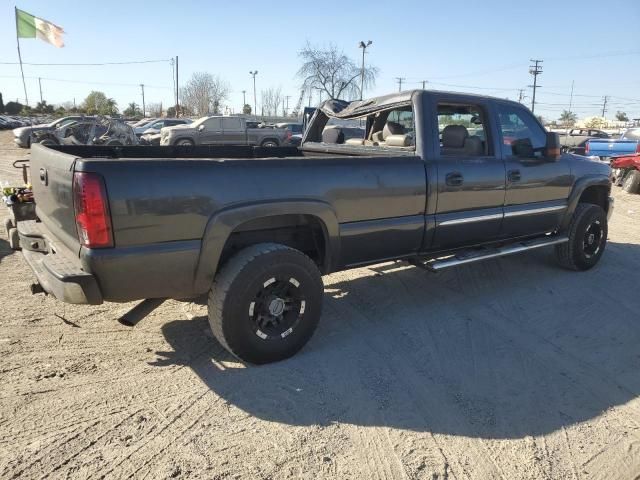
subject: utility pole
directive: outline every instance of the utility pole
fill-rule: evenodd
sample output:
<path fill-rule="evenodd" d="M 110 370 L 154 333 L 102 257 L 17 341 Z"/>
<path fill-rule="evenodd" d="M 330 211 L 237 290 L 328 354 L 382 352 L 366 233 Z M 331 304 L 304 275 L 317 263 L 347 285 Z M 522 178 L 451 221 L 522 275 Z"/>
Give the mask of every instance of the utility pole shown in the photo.
<path fill-rule="evenodd" d="M 404 77 L 396 77 L 396 81 L 398 82 L 399 86 L 399 92 L 402 91 L 402 84 L 405 79 Z"/>
<path fill-rule="evenodd" d="M 366 44 L 364 41 L 360 41 L 359 46 L 359 48 L 362 48 L 362 56 L 361 77 L 360 101 L 361 100 L 363 100 L 364 79 L 365 73 L 365 55 L 367 47 L 368 47 L 372 44 L 372 40 L 368 40 Z"/>
<path fill-rule="evenodd" d="M 537 76 L 542 73 L 542 67 L 540 64 L 544 61 L 539 59 L 530 59 L 531 62 L 534 62 L 535 65 L 531 65 L 530 68 L 529 73 L 533 75 L 534 79 L 533 85 L 528 86 L 533 88 L 532 99 L 532 105 L 531 110 L 533 114 L 535 110 L 535 106 L 536 90 L 540 87 L 537 83 Z"/>
<path fill-rule="evenodd" d="M 569 107 L 569 111 L 571 114 L 572 107 L 572 103 L 574 91 L 574 80 L 572 80 L 571 92 L 570 97 Z"/>
<path fill-rule="evenodd" d="M 524 93 L 524 89 L 518 89 L 519 94 L 518 97 L 518 102 L 521 103 L 523 102 L 526 97 L 526 96 Z"/>
<path fill-rule="evenodd" d="M 254 101 L 254 115 L 258 116 L 257 115 L 257 104 L 256 85 L 256 76 L 258 73 L 257 69 L 256 71 L 252 71 L 248 72 L 253 76 L 253 81 Z"/>
<path fill-rule="evenodd" d="M 284 116 L 286 117 L 288 113 L 289 106 L 289 100 L 291 97 L 292 96 L 288 95 L 286 97 L 285 95 L 286 103 L 285 114 Z"/>
<path fill-rule="evenodd" d="M 606 110 L 606 107 L 608 100 L 609 97 L 604 95 L 603 100 L 602 115 L 600 115 L 604 118 Z"/>
<path fill-rule="evenodd" d="M 142 95 L 143 116 L 144 117 L 146 116 L 145 101 L 144 88 L 144 84 L 140 84 Z"/>
<path fill-rule="evenodd" d="M 43 102 L 43 97 L 42 92 L 41 79 L 42 78 L 38 77 L 39 87 L 40 95 L 40 99 L 41 105 Z"/>
<path fill-rule="evenodd" d="M 242 107 L 244 111 L 244 107 L 246 104 L 246 90 L 242 90 L 243 98 L 243 107 Z"/>
<path fill-rule="evenodd" d="M 176 113 L 175 111 L 177 118 L 179 115 L 179 77 L 178 60 L 178 56 L 176 56 L 175 59 L 175 64 L 176 72 L 175 70 L 176 79 L 175 77 L 176 90 L 175 94 L 176 98 Z"/>
<path fill-rule="evenodd" d="M 426 85 L 427 81 L 425 80 L 423 80 L 422 83 L 422 89 L 424 90 L 426 89 Z"/>

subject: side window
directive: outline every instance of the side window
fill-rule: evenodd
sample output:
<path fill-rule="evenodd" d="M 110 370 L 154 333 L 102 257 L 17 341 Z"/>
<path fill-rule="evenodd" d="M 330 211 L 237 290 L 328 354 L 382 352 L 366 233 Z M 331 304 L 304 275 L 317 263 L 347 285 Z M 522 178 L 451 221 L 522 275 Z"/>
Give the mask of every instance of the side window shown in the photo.
<path fill-rule="evenodd" d="M 507 105 L 497 104 L 499 122 L 499 126 L 502 134 L 503 142 L 502 147 L 504 155 L 511 156 L 530 157 L 534 156 L 538 157 L 542 156 L 546 142 L 546 133 L 542 127 L 536 121 L 532 114 L 520 108 Z"/>
<path fill-rule="evenodd" d="M 153 123 L 150 128 L 159 129 L 163 128 L 165 126 L 165 122 L 163 121 L 160 121 Z"/>
<path fill-rule="evenodd" d="M 367 123 L 371 123 L 371 129 L 368 137 L 364 142 L 365 145 L 373 146 L 411 149 L 415 147 L 415 128 L 413 111 L 410 106 L 403 107 L 379 112 L 370 118 Z"/>
<path fill-rule="evenodd" d="M 211 131 L 217 131 L 221 130 L 221 119 L 219 118 L 210 118 L 206 120 L 203 124 L 206 130 Z"/>
<path fill-rule="evenodd" d="M 240 118 L 228 117 L 222 119 L 222 126 L 223 130 L 228 131 L 237 131 L 242 129 L 242 123 Z"/>
<path fill-rule="evenodd" d="M 477 105 L 440 103 L 437 108 L 438 126 L 441 156 L 484 156 L 493 155 L 487 133 L 486 115 L 483 109 Z"/>

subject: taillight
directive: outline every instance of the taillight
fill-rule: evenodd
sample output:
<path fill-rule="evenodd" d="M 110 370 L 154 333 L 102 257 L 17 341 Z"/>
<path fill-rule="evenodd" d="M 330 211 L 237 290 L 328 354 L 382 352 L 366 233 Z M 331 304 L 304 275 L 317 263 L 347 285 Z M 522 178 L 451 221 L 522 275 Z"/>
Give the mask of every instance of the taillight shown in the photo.
<path fill-rule="evenodd" d="M 75 172 L 73 183 L 74 206 L 77 230 L 81 245 L 90 248 L 113 247 L 113 240 L 111 223 L 105 186 L 101 176 L 95 173 Z"/>
<path fill-rule="evenodd" d="M 590 151 L 590 147 L 589 142 L 586 142 L 585 147 L 585 155 L 588 155 Z"/>

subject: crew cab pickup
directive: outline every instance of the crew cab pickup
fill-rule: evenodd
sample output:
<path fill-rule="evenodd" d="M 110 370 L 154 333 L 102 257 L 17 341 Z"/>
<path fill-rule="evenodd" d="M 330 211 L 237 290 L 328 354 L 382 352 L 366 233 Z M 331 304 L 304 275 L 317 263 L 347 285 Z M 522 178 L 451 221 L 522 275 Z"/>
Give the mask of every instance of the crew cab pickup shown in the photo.
<path fill-rule="evenodd" d="M 609 165 L 560 151 L 557 133 L 547 133 L 532 113 L 518 103 L 501 99 L 455 93 L 415 90 L 354 102 L 328 100 L 313 114 L 300 148 L 236 146 L 145 147 L 33 146 L 31 163 L 38 220 L 17 223 L 23 254 L 37 276 L 33 291 L 46 291 L 64 302 L 97 304 L 145 299 L 140 306 L 166 298 L 183 299 L 208 295 L 209 320 L 214 335 L 229 351 L 247 362 L 262 363 L 288 358 L 311 338 L 321 315 L 323 293 L 322 274 L 397 259 L 431 271 L 541 247 L 554 246 L 560 266 L 581 271 L 595 266 L 606 248 L 608 215 L 613 208 Z M 364 138 L 347 138 L 333 120 L 361 119 L 366 126 Z"/>
<path fill-rule="evenodd" d="M 291 132 L 286 129 L 268 128 L 250 128 L 245 118 L 229 116 L 207 116 L 199 119 L 187 125 L 178 125 L 171 127 L 165 127 L 161 129 L 160 145 L 178 145 L 182 146 L 201 145 L 253 145 L 265 147 L 275 147 L 284 145 L 291 136 Z"/>
<path fill-rule="evenodd" d="M 619 139 L 591 139 L 586 142 L 585 147 L 585 154 L 591 156 L 596 156 L 604 160 L 619 156 L 640 153 L 640 128 L 631 128 L 624 132 Z"/>
<path fill-rule="evenodd" d="M 585 152 L 584 148 L 587 141 L 592 138 L 597 138 L 606 139 L 611 138 L 609 134 L 601 130 L 584 128 L 575 128 L 568 131 L 564 134 L 560 134 L 560 142 L 561 146 L 569 150 L 573 153 L 584 154 Z"/>

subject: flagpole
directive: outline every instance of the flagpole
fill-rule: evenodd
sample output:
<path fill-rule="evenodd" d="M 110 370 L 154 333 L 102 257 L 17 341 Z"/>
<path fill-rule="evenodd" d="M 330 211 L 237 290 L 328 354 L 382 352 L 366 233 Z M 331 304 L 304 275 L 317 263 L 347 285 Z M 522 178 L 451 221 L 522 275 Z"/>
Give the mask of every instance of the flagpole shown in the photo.
<path fill-rule="evenodd" d="M 29 106 L 29 104 L 26 86 L 23 69 L 23 65 L 21 55 L 19 39 L 18 32 L 18 16 L 17 12 L 18 10 L 16 5 L 15 10 L 16 32 L 17 48 L 18 54 L 21 73 L 22 81 L 24 90 L 25 98 L 26 105 Z"/>

